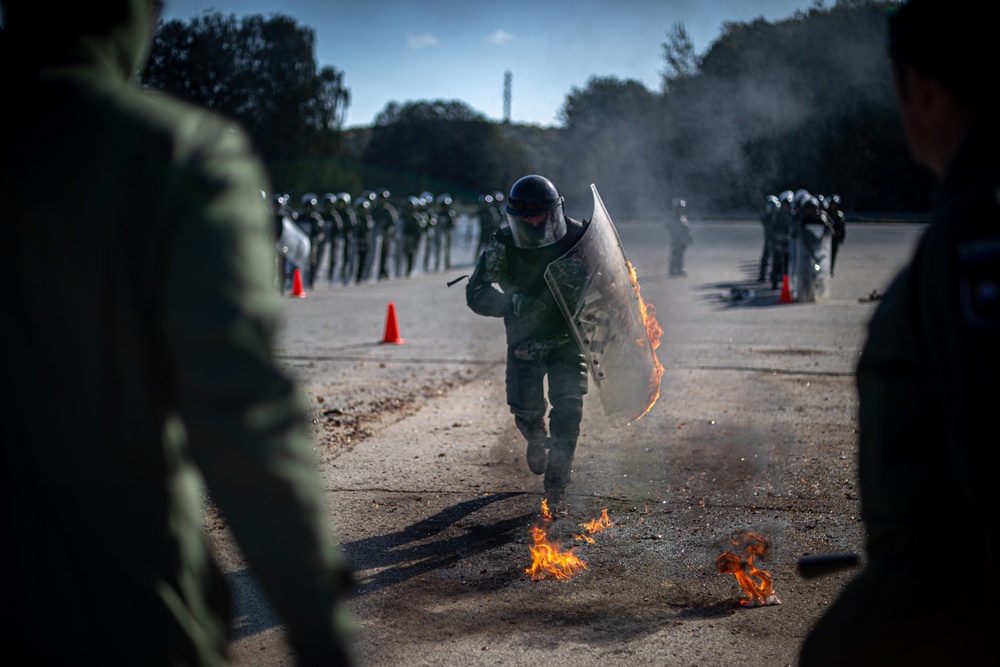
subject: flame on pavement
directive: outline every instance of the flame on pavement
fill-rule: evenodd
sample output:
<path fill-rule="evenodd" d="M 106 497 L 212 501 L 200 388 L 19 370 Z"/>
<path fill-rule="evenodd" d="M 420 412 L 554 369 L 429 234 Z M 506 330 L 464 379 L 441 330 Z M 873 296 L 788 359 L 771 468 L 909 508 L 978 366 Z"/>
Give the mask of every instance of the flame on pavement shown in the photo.
<path fill-rule="evenodd" d="M 764 558 L 772 552 L 770 542 L 764 537 L 749 531 L 738 530 L 731 535 L 730 541 L 733 546 L 744 547 L 742 557 L 730 552 L 722 553 L 717 559 L 716 566 L 721 573 L 734 575 L 745 598 L 740 599 L 740 605 L 750 607 L 781 604 L 781 600 L 773 590 L 771 574 L 755 567 L 754 562 L 757 558 Z"/>
<path fill-rule="evenodd" d="M 538 522 L 530 530 L 533 540 L 533 544 L 530 548 L 532 563 L 530 567 L 526 569 L 526 573 L 533 582 L 548 579 L 567 580 L 586 569 L 586 564 L 583 560 L 576 556 L 573 549 L 563 550 L 559 543 L 548 539 L 547 530 L 553 519 L 547 500 L 543 499 L 541 505 L 541 513 Z"/>
<path fill-rule="evenodd" d="M 595 539 L 591 536 L 601 531 L 614 525 L 608 517 L 608 511 L 606 508 L 602 510 L 601 517 L 584 524 L 580 524 L 585 533 L 573 535 L 577 541 L 584 541 L 588 543 L 595 543 Z"/>
<path fill-rule="evenodd" d="M 647 304 L 642 297 L 635 267 L 626 259 L 631 284 L 637 298 L 648 338 L 652 349 L 654 364 L 654 369 L 649 379 L 649 402 L 645 410 L 637 419 L 648 413 L 658 399 L 660 392 L 660 384 L 664 369 L 657 357 L 656 351 L 660 345 L 660 341 L 663 331 L 655 316 L 655 309 L 652 304 Z M 637 340 L 638 345 L 645 345 L 645 341 Z"/>

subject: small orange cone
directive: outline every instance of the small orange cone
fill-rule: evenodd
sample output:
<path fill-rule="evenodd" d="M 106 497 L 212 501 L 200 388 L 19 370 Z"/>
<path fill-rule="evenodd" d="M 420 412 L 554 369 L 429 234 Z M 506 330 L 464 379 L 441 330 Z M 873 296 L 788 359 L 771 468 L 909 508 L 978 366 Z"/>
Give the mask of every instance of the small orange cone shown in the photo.
<path fill-rule="evenodd" d="M 780 298 L 780 303 L 791 303 L 793 300 L 791 296 L 790 289 L 789 279 L 788 274 L 784 274 L 781 293 Z"/>
<path fill-rule="evenodd" d="M 305 298 L 307 295 L 303 288 L 301 274 L 299 269 L 295 268 L 293 271 L 293 283 L 291 296 L 296 297 Z"/>
<path fill-rule="evenodd" d="M 382 343 L 395 344 L 402 344 L 406 341 L 400 335 L 394 303 L 390 302 L 388 305 L 386 323 L 384 337 Z"/>

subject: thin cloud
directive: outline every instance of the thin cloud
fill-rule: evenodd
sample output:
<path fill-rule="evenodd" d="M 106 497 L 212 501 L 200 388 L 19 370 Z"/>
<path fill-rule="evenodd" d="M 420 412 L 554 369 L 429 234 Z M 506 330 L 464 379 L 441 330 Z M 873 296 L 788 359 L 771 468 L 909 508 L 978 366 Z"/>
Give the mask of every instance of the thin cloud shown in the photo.
<path fill-rule="evenodd" d="M 503 45 L 510 41 L 514 36 L 503 29 L 499 29 L 491 35 L 488 40 L 489 42 L 494 44 Z"/>
<path fill-rule="evenodd" d="M 407 39 L 407 46 L 411 49 L 420 49 L 428 47 L 435 47 L 440 45 L 438 38 L 428 33 L 418 35 L 410 34 Z"/>

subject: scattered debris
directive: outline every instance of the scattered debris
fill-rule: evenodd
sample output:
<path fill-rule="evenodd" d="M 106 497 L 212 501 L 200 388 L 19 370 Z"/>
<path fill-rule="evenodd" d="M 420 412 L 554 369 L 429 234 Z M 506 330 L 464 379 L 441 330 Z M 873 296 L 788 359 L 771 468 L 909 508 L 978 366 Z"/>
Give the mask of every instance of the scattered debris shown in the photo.
<path fill-rule="evenodd" d="M 740 288 L 736 288 L 734 287 L 723 291 L 720 295 L 722 299 L 735 303 L 746 303 L 752 301 L 756 298 L 757 294 L 754 289 Z"/>
<path fill-rule="evenodd" d="M 878 301 L 882 299 L 885 293 L 884 292 L 880 292 L 876 289 L 873 289 L 869 295 L 858 299 L 859 303 L 866 303 L 871 302 Z"/>

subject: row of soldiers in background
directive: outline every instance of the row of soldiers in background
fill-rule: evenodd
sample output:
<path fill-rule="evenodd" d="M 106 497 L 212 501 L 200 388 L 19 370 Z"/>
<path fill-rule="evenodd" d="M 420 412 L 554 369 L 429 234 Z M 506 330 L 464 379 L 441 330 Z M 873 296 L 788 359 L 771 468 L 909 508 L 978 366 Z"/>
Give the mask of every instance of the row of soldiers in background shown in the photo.
<path fill-rule="evenodd" d="M 474 257 L 478 258 L 490 240 L 506 221 L 504 208 L 505 204 L 505 193 L 498 191 L 492 193 L 479 196 L 476 216 L 478 235 Z M 466 246 L 471 245 L 474 231 L 473 227 L 469 226 L 466 231 Z"/>
<path fill-rule="evenodd" d="M 288 194 L 276 194 L 270 203 L 277 233 L 279 290 L 283 292 L 292 268 L 299 268 L 305 288 L 311 288 L 325 270 L 327 283 L 363 283 L 374 275 L 378 280 L 411 275 L 416 255 L 423 245 L 423 272 L 451 269 L 452 240 L 457 218 L 452 197 L 447 194 L 434 195 L 426 191 L 418 197 L 408 197 L 399 209 L 391 202 L 388 189 L 363 192 L 360 197 L 352 198 L 350 193 L 304 194 L 298 207 L 293 207 Z"/>
<path fill-rule="evenodd" d="M 786 190 L 777 195 L 769 195 L 761 218 L 764 234 L 764 242 L 757 281 L 764 282 L 769 276 L 772 289 L 777 289 L 785 276 L 789 277 L 792 296 L 796 301 L 813 301 L 828 297 L 826 278 L 833 276 L 838 249 L 845 239 L 845 220 L 839 195 L 821 196 L 801 189 L 796 191 Z"/>

